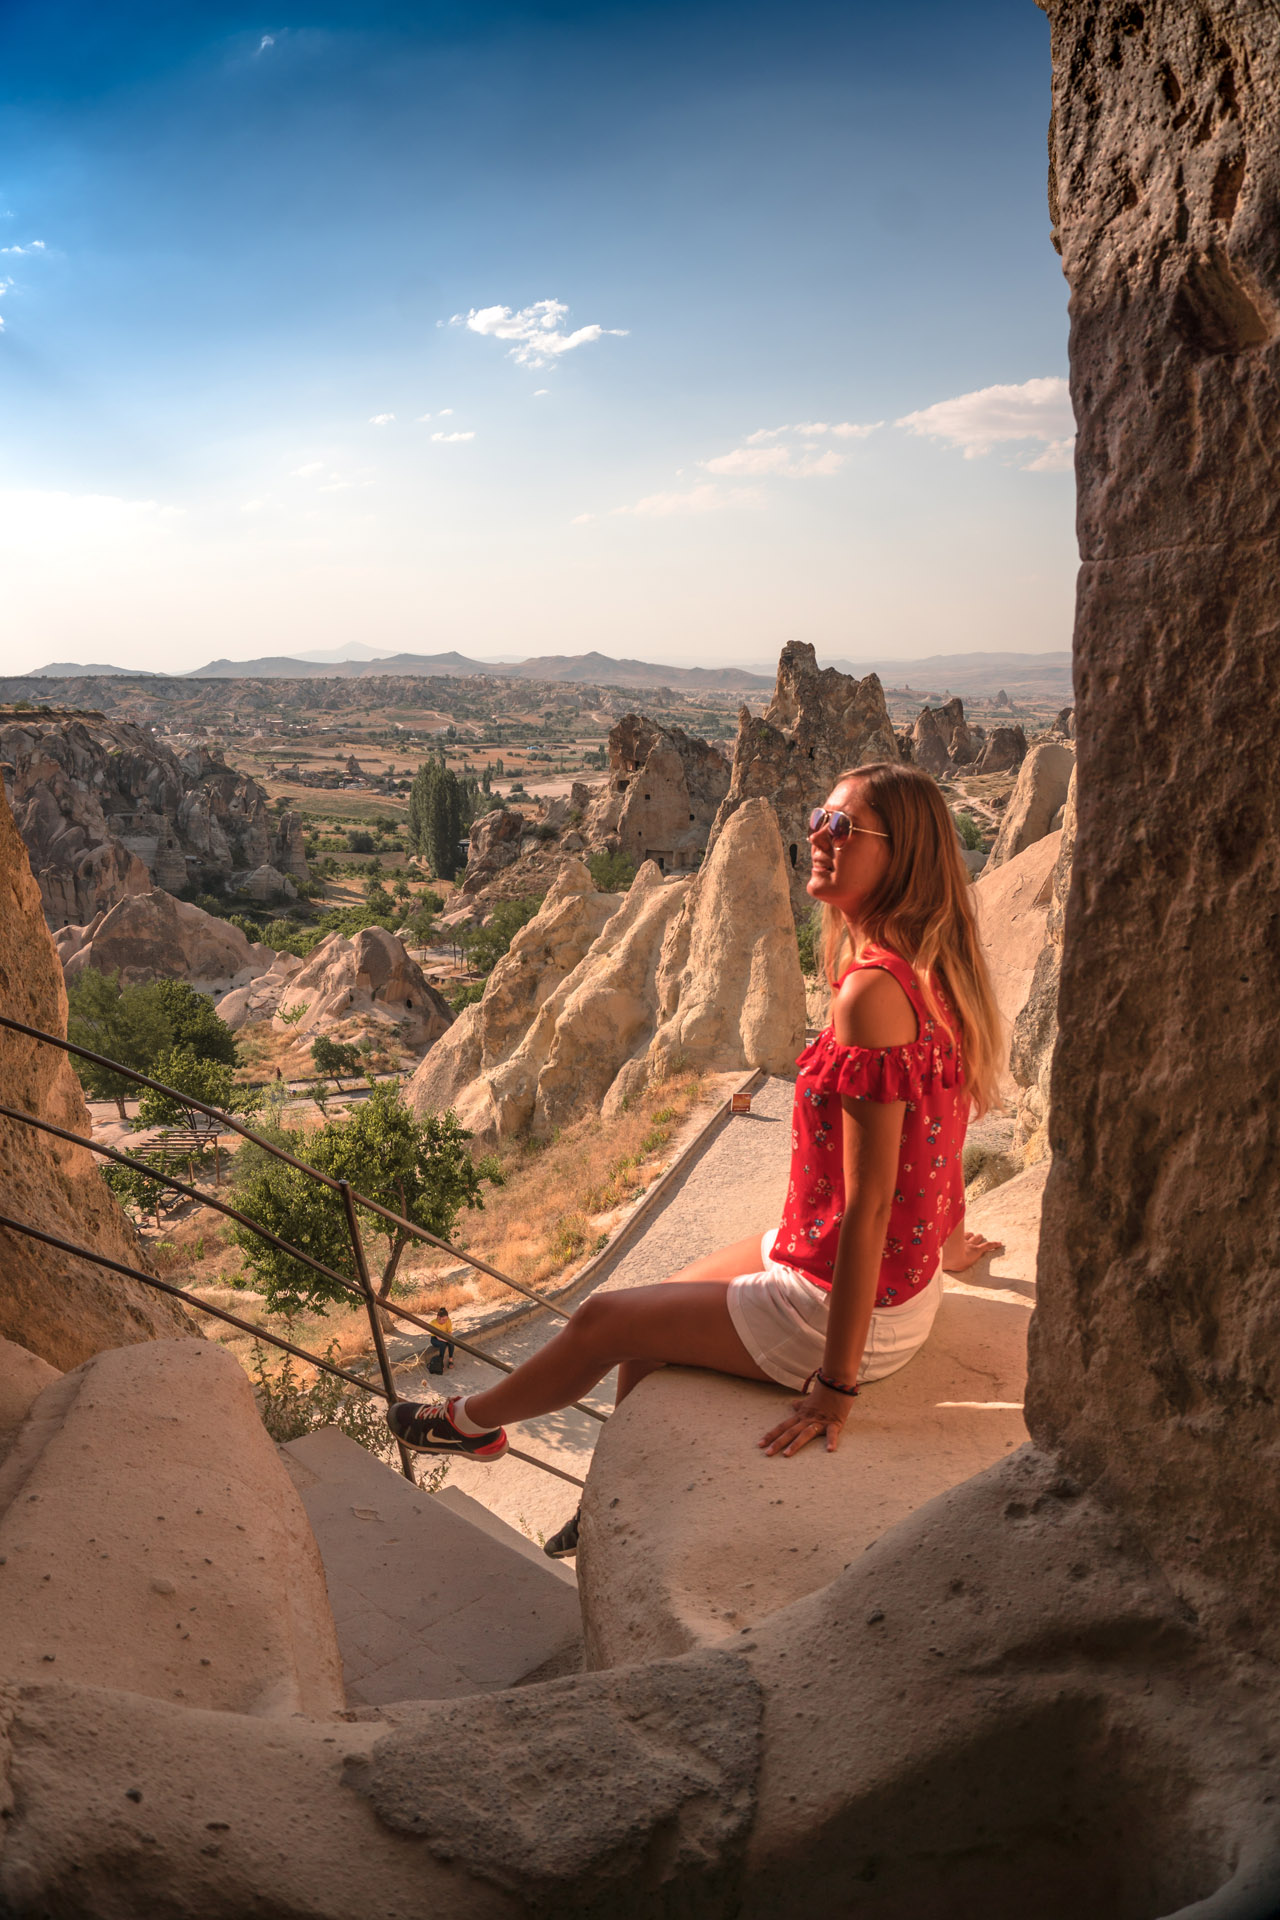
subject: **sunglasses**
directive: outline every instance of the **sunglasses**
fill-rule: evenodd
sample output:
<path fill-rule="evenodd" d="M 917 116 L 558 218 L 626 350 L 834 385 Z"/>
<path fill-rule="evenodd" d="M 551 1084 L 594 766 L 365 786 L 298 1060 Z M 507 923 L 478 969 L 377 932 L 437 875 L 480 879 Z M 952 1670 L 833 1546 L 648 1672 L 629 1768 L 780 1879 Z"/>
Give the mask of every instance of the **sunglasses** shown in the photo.
<path fill-rule="evenodd" d="M 816 807 L 811 813 L 809 819 L 809 833 L 814 834 L 827 826 L 832 843 L 842 842 L 851 833 L 861 833 L 888 839 L 889 835 L 885 832 L 858 826 L 842 811 Z"/>

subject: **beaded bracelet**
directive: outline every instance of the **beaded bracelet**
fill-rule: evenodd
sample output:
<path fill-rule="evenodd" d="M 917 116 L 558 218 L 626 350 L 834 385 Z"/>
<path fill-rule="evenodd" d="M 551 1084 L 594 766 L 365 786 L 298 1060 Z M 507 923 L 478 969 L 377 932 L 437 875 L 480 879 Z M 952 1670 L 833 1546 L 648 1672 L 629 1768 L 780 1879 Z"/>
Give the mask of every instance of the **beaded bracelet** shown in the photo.
<path fill-rule="evenodd" d="M 860 1390 L 857 1384 L 846 1385 L 833 1381 L 820 1367 L 815 1373 L 814 1377 L 819 1385 L 836 1392 L 847 1397 L 856 1397 Z"/>

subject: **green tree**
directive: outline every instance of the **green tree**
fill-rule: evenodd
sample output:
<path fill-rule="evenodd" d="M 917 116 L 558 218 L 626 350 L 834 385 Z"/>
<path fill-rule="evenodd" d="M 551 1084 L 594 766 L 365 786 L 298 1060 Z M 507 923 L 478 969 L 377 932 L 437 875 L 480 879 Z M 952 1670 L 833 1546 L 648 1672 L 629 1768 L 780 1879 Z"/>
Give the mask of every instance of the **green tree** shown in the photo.
<path fill-rule="evenodd" d="M 506 953 L 516 932 L 537 914 L 544 896 L 529 896 L 519 899 L 499 901 L 483 926 L 466 930 L 459 938 L 471 970 L 486 976 Z"/>
<path fill-rule="evenodd" d="M 160 1205 L 168 1190 L 162 1181 L 142 1170 L 144 1166 L 161 1168 L 161 1155 L 140 1154 L 134 1157 L 143 1164 L 137 1167 L 124 1167 L 114 1163 L 106 1163 L 99 1169 L 106 1183 L 118 1201 L 137 1217 L 151 1215 L 158 1232 L 161 1226 Z"/>
<path fill-rule="evenodd" d="M 421 764 L 410 791 L 407 828 L 410 850 L 427 856 L 435 876 L 453 880 L 458 866 L 457 848 L 464 826 L 464 794 L 457 777 L 445 764 L 442 756 L 433 755 Z"/>
<path fill-rule="evenodd" d="M 164 979 L 154 983 L 154 990 L 169 1022 L 172 1043 L 174 1047 L 188 1048 L 205 1059 L 235 1067 L 238 1057 L 235 1037 L 231 1029 L 216 1013 L 209 999 L 192 988 L 187 982 L 174 979 Z"/>
<path fill-rule="evenodd" d="M 980 826 L 972 814 L 967 811 L 962 811 L 953 815 L 961 842 L 966 850 L 975 851 L 980 850 L 984 844 L 983 836 Z"/>
<path fill-rule="evenodd" d="M 277 1142 L 307 1164 L 367 1195 L 441 1238 L 447 1238 L 462 1207 L 482 1207 L 481 1181 L 493 1177 L 497 1169 L 478 1170 L 466 1148 L 470 1137 L 451 1112 L 418 1120 L 403 1102 L 398 1085 L 383 1082 L 346 1118 L 330 1121 L 313 1136 L 282 1132 Z M 338 1194 L 249 1143 L 235 1155 L 235 1186 L 238 1207 L 261 1225 L 337 1271 L 356 1277 L 345 1212 Z M 328 1302 L 349 1300 L 349 1294 L 319 1273 L 260 1241 L 249 1229 L 237 1227 L 234 1235 L 272 1311 L 294 1314 L 304 1309 L 325 1312 Z M 364 1208 L 356 1209 L 362 1237 L 386 1243 L 376 1290 L 380 1300 L 388 1298 L 403 1251 L 413 1236 Z"/>
<path fill-rule="evenodd" d="M 313 1041 L 311 1049 L 312 1060 L 318 1074 L 334 1080 L 336 1090 L 341 1091 L 341 1075 L 354 1076 L 362 1071 L 360 1057 L 355 1045 L 337 1041 L 326 1035 L 320 1035 Z"/>
<path fill-rule="evenodd" d="M 197 1109 L 184 1100 L 183 1095 L 226 1112 L 245 1106 L 246 1094 L 235 1087 L 232 1069 L 225 1063 L 204 1058 L 188 1046 L 169 1048 L 155 1060 L 151 1076 L 164 1082 L 174 1092 L 164 1093 L 144 1088 L 133 1126 L 135 1130 L 153 1127 L 190 1127 L 198 1124 Z"/>
<path fill-rule="evenodd" d="M 603 850 L 589 857 L 587 864 L 593 880 L 601 892 L 624 892 L 630 888 L 637 870 L 631 859 L 622 851 L 612 852 Z"/>
<path fill-rule="evenodd" d="M 397 901 L 404 903 L 411 898 L 411 890 L 406 877 L 402 874 L 397 877 L 392 890 Z"/>
<path fill-rule="evenodd" d="M 68 992 L 68 1039 L 138 1072 L 151 1074 L 156 1060 L 171 1043 L 170 1022 L 154 985 L 120 989 L 118 971 L 105 974 L 88 967 L 73 982 Z M 126 1118 L 125 1099 L 136 1090 L 126 1077 L 90 1062 L 75 1059 L 75 1070 L 88 1096 L 115 1101 L 122 1121 Z"/>
<path fill-rule="evenodd" d="M 394 918 L 396 912 L 395 901 L 380 880 L 374 878 L 369 881 L 366 888 L 366 904 L 372 914 Z"/>

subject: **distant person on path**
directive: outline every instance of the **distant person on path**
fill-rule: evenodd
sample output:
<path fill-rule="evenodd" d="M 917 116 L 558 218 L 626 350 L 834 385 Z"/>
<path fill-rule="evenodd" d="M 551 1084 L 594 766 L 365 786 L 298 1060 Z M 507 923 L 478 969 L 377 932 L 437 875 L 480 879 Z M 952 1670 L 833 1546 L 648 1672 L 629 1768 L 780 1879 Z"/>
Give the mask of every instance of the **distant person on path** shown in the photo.
<path fill-rule="evenodd" d="M 431 1346 L 434 1354 L 440 1357 L 442 1364 L 438 1371 L 443 1371 L 447 1367 L 451 1370 L 454 1363 L 455 1347 L 450 1337 L 453 1331 L 452 1321 L 446 1306 L 442 1304 L 437 1307 L 430 1323 L 433 1330 L 431 1336 Z"/>
<path fill-rule="evenodd" d="M 558 1409 L 590 1392 L 616 1365 L 619 1403 L 650 1372 L 668 1362 L 780 1383 L 795 1393 L 789 1412 L 758 1441 L 768 1454 L 790 1456 L 818 1437 L 834 1452 L 861 1387 L 903 1367 L 926 1340 L 942 1297 L 942 1267 L 971 1265 L 990 1244 L 964 1234 L 963 1145 L 969 1113 L 989 1106 L 999 1069 L 1000 1024 L 975 925 L 969 880 L 951 815 L 933 778 L 909 764 L 875 762 L 843 774 L 810 821 L 811 896 L 826 907 L 826 972 L 832 988 L 832 1022 L 800 1056 L 793 1111 L 790 1184 L 780 1224 L 695 1261 L 664 1284 L 593 1294 L 549 1343 L 495 1386 L 438 1404 L 395 1403 L 386 1416 L 395 1437 L 416 1450 L 496 1460 L 508 1448 L 504 1425 Z M 577 1516 L 545 1549 L 554 1556 L 576 1550 Z"/>

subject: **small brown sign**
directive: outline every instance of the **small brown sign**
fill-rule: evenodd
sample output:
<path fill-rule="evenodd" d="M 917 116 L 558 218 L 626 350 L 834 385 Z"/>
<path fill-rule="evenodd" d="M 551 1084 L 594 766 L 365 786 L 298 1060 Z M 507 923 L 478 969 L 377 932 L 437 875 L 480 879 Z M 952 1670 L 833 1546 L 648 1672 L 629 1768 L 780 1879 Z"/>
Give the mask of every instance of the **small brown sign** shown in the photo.
<path fill-rule="evenodd" d="M 732 1114 L 747 1113 L 751 1112 L 752 1098 L 751 1093 L 739 1091 L 732 1094 L 731 1099 L 731 1110 Z"/>

